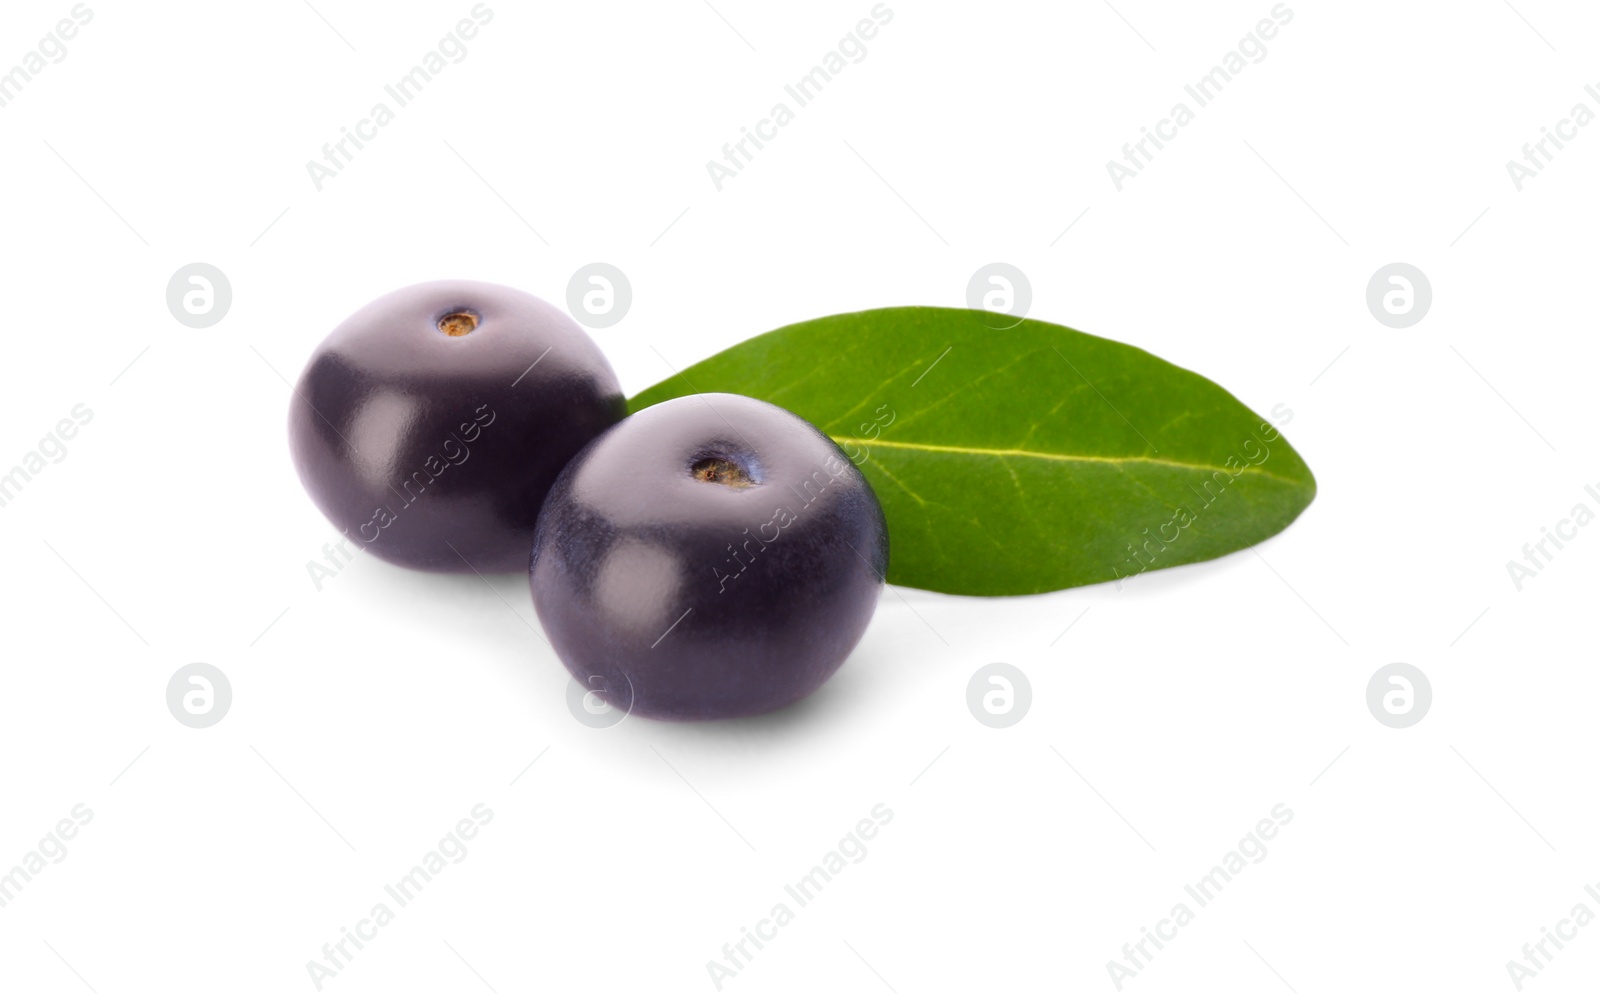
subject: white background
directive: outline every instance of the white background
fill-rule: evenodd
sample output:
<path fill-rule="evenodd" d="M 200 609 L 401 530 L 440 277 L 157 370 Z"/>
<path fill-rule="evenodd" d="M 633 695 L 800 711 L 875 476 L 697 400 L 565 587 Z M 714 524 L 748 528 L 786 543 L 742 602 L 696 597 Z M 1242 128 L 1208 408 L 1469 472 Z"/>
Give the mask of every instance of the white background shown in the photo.
<path fill-rule="evenodd" d="M 4 582 L 0 872 L 18 862 L 80 802 L 94 819 L 0 914 L 0 988 L 23 990 L 313 990 L 306 968 L 479 802 L 493 822 L 324 989 L 715 989 L 706 969 L 879 803 L 894 820 L 723 989 L 1116 989 L 1106 969 L 1280 802 L 1294 819 L 1125 989 L 1514 990 L 1506 965 L 1600 884 L 1594 773 L 1594 585 L 1600 527 L 1588 527 L 1518 592 L 1505 568 L 1600 485 L 1593 440 L 1597 127 L 1589 126 L 1518 192 L 1505 168 L 1600 82 L 1593 6 L 1542 0 L 1423 4 L 1289 2 L 1294 20 L 1120 193 L 1105 169 L 1271 11 L 1271 2 L 891 3 L 893 22 L 720 193 L 705 168 L 868 14 L 868 0 L 518 5 L 492 0 L 493 22 L 320 193 L 305 169 L 471 10 L 467 0 L 396 5 L 357 0 L 91 5 L 94 20 L 0 112 L 5 360 L 0 395 L 0 471 L 20 462 L 80 402 L 94 418 L 0 513 Z M 566 710 L 567 674 L 536 634 L 523 578 L 412 574 L 363 557 L 316 590 L 305 566 L 335 534 L 300 490 L 285 449 L 286 385 L 327 330 L 372 297 L 423 278 L 462 277 L 512 284 L 559 303 L 574 270 L 600 259 L 629 274 L 635 303 L 621 324 L 595 333 L 631 393 L 756 332 L 824 314 L 895 304 L 961 305 L 974 270 L 1004 260 L 1030 276 L 1035 316 L 1135 344 L 1217 380 L 1258 411 L 1287 406 L 1285 432 L 1317 474 L 1321 493 L 1297 523 L 1256 550 L 1111 586 L 999 601 L 890 590 L 855 656 L 811 701 L 776 716 L 727 724 L 582 726 Z M 165 685 L 178 666 L 203 660 L 228 673 L 235 702 L 220 725 L 194 731 L 167 713 Z M 1385 728 L 1365 707 L 1367 679 L 1391 661 L 1418 665 L 1432 680 L 1433 710 L 1412 729 Z M 1009 730 L 985 728 L 966 710 L 966 684 L 980 665 L 1003 659 L 1028 673 L 1033 709 Z M 1434 306 L 1414 328 L 1383 327 L 1364 304 L 1369 276 L 1399 260 L 1429 275 Z M 199 260 L 231 278 L 233 309 L 209 330 L 181 326 L 163 300 L 172 273 Z M 0 69 L 22 59 L 72 5 L 18 0 L 0 10 Z M 1528 985 L 1543 991 L 1588 989 L 1600 973 L 1600 926 L 1587 926 Z"/>

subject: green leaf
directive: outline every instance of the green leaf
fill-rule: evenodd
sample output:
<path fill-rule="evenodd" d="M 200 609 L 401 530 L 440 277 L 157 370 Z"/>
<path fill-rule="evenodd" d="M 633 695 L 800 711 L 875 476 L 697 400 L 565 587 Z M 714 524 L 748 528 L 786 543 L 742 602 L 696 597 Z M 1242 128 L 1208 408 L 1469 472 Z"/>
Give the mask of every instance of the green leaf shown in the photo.
<path fill-rule="evenodd" d="M 726 391 L 768 400 L 806 418 L 834 439 L 868 477 L 886 513 L 890 538 L 889 582 L 950 593 L 988 595 L 1033 593 L 1130 577 L 1143 571 L 1211 559 L 1252 545 L 1286 528 L 1313 499 L 1316 483 L 1307 465 L 1275 428 L 1213 382 L 1133 347 L 1041 321 L 1011 319 L 979 310 L 903 306 L 828 317 L 780 328 L 717 354 L 644 391 L 629 403 L 633 412 L 683 394 Z"/>

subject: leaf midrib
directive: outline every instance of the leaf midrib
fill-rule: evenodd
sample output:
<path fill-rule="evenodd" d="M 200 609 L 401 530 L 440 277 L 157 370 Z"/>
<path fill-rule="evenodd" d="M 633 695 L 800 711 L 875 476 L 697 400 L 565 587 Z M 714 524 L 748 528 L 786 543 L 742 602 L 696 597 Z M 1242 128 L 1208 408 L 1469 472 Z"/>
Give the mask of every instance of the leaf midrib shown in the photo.
<path fill-rule="evenodd" d="M 899 449 L 1004 458 L 1032 458 L 1056 462 L 1100 463 L 1120 466 L 1124 463 L 1141 463 L 1197 471 L 1222 472 L 1235 475 L 1229 467 L 1192 463 L 1142 456 L 1097 456 L 1060 454 L 1021 449 L 996 449 L 903 442 L 830 435 L 836 443 L 863 446 L 877 446 Z M 1266 471 L 1254 464 L 1247 464 L 1243 472 L 1251 472 L 1291 486 L 1303 487 L 1306 482 L 1280 476 Z"/>

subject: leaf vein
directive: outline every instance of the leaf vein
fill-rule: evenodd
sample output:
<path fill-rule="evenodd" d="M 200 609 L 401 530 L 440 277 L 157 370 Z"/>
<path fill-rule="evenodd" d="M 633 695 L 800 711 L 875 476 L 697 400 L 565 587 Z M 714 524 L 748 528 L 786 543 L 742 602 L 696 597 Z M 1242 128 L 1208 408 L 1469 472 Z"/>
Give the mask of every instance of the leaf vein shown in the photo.
<path fill-rule="evenodd" d="M 1140 463 L 1194 471 L 1223 472 L 1236 475 L 1230 467 L 1177 461 L 1171 459 L 1140 456 L 1108 456 L 1074 455 L 1018 449 L 979 448 L 900 441 L 839 436 L 831 436 L 836 443 L 867 447 L 878 446 L 887 448 L 948 454 L 981 456 L 995 458 L 1022 457 L 1052 461 L 1109 464 L 1122 470 L 1127 463 Z M 1305 482 L 1267 472 L 1255 464 L 1244 466 L 1243 472 L 1250 472 L 1288 485 L 1305 486 Z"/>

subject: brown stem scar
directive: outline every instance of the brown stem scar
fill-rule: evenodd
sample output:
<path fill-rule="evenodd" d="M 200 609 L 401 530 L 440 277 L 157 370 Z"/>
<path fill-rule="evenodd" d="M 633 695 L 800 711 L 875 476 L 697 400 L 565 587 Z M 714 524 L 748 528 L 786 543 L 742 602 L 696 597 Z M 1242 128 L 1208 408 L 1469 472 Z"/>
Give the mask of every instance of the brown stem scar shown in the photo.
<path fill-rule="evenodd" d="M 737 488 L 745 488 L 755 485 L 755 481 L 738 463 L 722 457 L 713 456 L 699 459 L 691 467 L 691 473 L 696 480 Z"/>
<path fill-rule="evenodd" d="M 437 325 L 440 331 L 451 337 L 460 337 L 468 334 L 475 330 L 479 323 L 478 315 L 469 311 L 462 310 L 452 312 L 440 318 Z"/>

